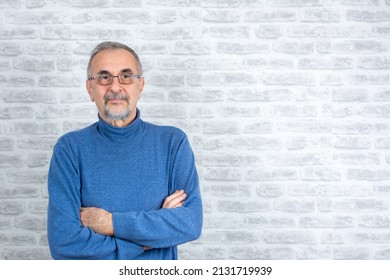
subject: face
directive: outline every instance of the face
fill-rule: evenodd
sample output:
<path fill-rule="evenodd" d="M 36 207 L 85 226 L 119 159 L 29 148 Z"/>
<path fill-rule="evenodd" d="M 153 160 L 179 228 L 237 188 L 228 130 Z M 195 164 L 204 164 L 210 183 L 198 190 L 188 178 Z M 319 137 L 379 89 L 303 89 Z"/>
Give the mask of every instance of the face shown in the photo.
<path fill-rule="evenodd" d="M 121 84 L 116 76 L 110 85 L 100 85 L 97 80 L 87 80 L 86 84 L 87 90 L 91 100 L 95 102 L 101 117 L 107 122 L 117 126 L 124 126 L 129 124 L 136 118 L 136 108 L 144 87 L 144 78 L 137 79 L 131 84 Z M 93 59 L 91 65 L 91 76 L 96 76 L 100 74 L 110 74 L 114 76 L 121 74 L 139 74 L 137 67 L 136 60 L 132 54 L 125 50 L 120 49 L 114 50 L 105 50 L 98 53 Z"/>

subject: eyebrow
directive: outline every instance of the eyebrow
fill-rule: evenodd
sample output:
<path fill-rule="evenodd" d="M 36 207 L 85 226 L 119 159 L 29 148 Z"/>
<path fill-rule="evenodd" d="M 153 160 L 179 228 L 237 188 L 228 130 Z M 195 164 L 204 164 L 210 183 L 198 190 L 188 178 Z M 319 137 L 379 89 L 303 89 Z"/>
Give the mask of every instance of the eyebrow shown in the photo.
<path fill-rule="evenodd" d="M 128 68 L 124 68 L 126 69 L 122 69 L 119 73 L 133 73 L 132 69 Z M 104 74 L 108 74 L 112 75 L 112 73 L 106 70 L 101 70 L 96 74 L 99 75 Z"/>

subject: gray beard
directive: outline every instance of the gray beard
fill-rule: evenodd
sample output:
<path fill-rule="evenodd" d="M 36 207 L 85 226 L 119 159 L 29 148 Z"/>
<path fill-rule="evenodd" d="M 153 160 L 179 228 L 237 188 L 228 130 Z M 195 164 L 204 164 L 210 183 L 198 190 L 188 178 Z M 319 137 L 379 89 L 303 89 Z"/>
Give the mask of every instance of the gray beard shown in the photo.
<path fill-rule="evenodd" d="M 131 113 L 130 104 L 127 96 L 119 93 L 109 93 L 104 97 L 105 103 L 104 113 L 108 120 L 113 121 L 121 120 L 124 121 L 129 117 Z M 108 106 L 108 102 L 107 101 L 111 99 L 119 99 L 117 98 L 125 100 L 128 102 L 129 106 L 126 108 L 121 112 L 117 113 L 118 112 L 113 112 L 111 108 Z"/>

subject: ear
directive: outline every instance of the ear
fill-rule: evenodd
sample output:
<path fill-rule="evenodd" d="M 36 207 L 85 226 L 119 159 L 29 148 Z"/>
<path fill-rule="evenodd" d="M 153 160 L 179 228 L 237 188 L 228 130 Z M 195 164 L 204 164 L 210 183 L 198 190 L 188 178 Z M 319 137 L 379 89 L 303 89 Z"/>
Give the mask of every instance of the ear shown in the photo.
<path fill-rule="evenodd" d="M 86 81 L 86 88 L 92 102 L 94 102 L 93 90 L 92 88 L 91 81 L 87 80 Z"/>
<path fill-rule="evenodd" d="M 145 82 L 143 76 L 140 80 L 139 87 L 138 85 L 138 90 L 139 94 L 138 98 L 139 100 L 143 92 L 144 88 L 144 84 Z"/>

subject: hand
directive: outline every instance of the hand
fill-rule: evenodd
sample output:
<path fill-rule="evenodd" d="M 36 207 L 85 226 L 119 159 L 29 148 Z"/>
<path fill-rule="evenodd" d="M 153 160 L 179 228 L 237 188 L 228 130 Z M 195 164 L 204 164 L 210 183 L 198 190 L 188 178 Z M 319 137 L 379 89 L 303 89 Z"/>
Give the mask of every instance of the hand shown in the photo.
<path fill-rule="evenodd" d="M 108 236 L 113 236 L 114 232 L 112 218 L 112 214 L 103 209 L 94 207 L 82 207 L 80 211 L 80 216 L 82 224 L 87 227 L 91 229 L 97 233 Z"/>
<path fill-rule="evenodd" d="M 183 204 L 186 197 L 184 190 L 178 190 L 166 198 L 165 197 L 162 208 L 174 208 L 181 207 Z"/>

